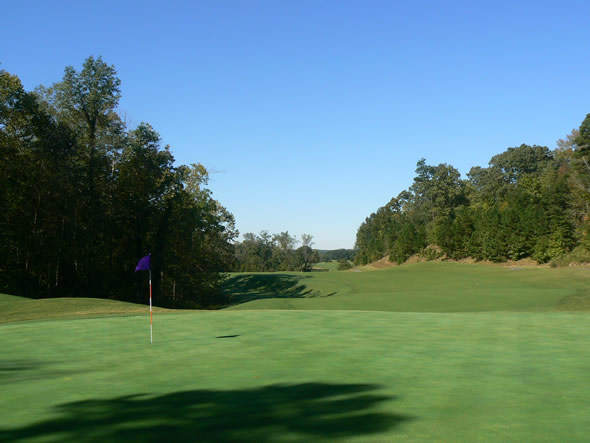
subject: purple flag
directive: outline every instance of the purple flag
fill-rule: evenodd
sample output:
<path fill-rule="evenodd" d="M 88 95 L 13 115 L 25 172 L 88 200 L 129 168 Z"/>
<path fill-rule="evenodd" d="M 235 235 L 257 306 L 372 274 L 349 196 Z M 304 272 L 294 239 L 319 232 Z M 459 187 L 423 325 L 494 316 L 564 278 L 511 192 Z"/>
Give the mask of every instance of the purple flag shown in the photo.
<path fill-rule="evenodd" d="M 151 254 L 148 255 L 141 258 L 136 267 L 135 272 L 140 271 L 150 270 L 150 264 Z"/>

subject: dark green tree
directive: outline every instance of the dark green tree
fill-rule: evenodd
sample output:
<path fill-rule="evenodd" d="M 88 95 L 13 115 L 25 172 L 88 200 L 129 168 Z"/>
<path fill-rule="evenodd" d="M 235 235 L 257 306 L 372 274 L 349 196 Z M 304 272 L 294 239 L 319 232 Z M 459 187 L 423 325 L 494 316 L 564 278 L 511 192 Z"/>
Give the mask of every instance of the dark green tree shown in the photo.
<path fill-rule="evenodd" d="M 152 269 L 157 304 L 172 306 L 206 306 L 222 304 L 219 288 L 224 277 L 222 271 L 230 269 L 234 258 L 233 241 L 237 235 L 233 216 L 214 198 L 206 187 L 208 177 L 206 169 L 200 165 L 176 166 L 168 145 L 162 148 L 159 134 L 147 122 L 128 132 L 115 110 L 120 96 L 120 82 L 113 67 L 90 56 L 80 72 L 71 67 L 66 68 L 63 81 L 48 88 L 39 87 L 35 93 L 25 92 L 17 77 L 0 70 L 0 290 L 31 296 L 93 296 L 137 300 L 139 277 L 132 272 L 141 255 L 151 251 L 153 259 Z"/>

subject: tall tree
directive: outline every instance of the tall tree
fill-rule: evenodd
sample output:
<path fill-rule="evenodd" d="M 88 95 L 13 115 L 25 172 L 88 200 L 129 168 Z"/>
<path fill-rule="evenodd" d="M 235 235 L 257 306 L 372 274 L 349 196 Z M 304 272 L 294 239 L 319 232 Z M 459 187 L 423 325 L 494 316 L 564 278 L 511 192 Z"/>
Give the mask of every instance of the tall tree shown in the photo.
<path fill-rule="evenodd" d="M 301 245 L 302 264 L 302 271 L 310 271 L 312 266 L 313 251 L 312 247 L 314 243 L 313 241 L 313 236 L 309 234 L 302 234 L 301 239 L 302 247 Z"/>
<path fill-rule="evenodd" d="M 509 149 L 491 158 L 488 168 L 475 167 L 470 170 L 467 181 L 461 180 L 459 172 L 449 164 L 430 166 L 423 158 L 417 163 L 416 176 L 411 187 L 369 216 L 358 229 L 355 247 L 357 263 L 368 263 L 389 254 L 390 261 L 403 262 L 411 255 L 417 253 L 427 258 L 438 254 L 430 254 L 426 244 L 432 245 L 447 257 L 457 259 L 469 256 L 479 259 L 498 261 L 528 257 L 544 262 L 567 253 L 577 244 L 584 244 L 590 232 L 590 220 L 588 214 L 589 199 L 586 184 L 590 183 L 590 167 L 584 163 L 585 134 L 590 134 L 590 117 L 586 118 L 579 131 L 575 131 L 561 143 L 558 151 L 550 151 L 547 147 L 523 145 Z"/>
<path fill-rule="evenodd" d="M 162 148 L 159 134 L 146 122 L 129 132 L 115 111 L 121 93 L 115 70 L 100 59 L 89 57 L 80 72 L 71 67 L 66 68 L 63 81 L 48 88 L 40 87 L 35 93 L 25 92 L 17 77 L 0 70 L 0 289 L 31 296 L 75 295 L 108 297 L 134 300 L 138 283 L 132 271 L 137 259 L 147 252 L 152 252 L 156 301 L 163 306 L 195 306 L 218 305 L 223 271 L 230 269 L 233 259 L 233 241 L 237 235 L 233 217 L 220 203 L 213 199 L 207 185 L 208 173 L 202 165 L 176 166 L 168 145 Z"/>

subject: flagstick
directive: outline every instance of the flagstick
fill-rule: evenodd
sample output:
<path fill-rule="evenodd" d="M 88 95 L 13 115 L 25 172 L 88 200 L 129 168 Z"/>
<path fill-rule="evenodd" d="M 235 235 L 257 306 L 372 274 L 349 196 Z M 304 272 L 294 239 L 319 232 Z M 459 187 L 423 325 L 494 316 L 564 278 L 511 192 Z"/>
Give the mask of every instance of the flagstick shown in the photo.
<path fill-rule="evenodd" d="M 151 268 L 149 271 L 149 293 L 150 313 L 150 343 L 151 345 L 153 341 L 152 338 L 152 289 L 151 272 Z"/>

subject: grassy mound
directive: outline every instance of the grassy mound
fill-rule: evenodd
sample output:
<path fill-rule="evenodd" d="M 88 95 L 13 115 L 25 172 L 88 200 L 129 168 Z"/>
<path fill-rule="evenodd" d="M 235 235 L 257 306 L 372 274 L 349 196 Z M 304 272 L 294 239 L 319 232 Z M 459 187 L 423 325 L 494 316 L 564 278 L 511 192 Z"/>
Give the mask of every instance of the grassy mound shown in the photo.
<path fill-rule="evenodd" d="M 73 298 L 31 299 L 4 294 L 0 294 L 0 323 L 31 320 L 84 317 L 96 317 L 116 315 L 142 315 L 149 311 L 148 306 L 112 300 L 85 298 Z M 163 308 L 154 308 L 158 312 L 171 311 Z"/>

